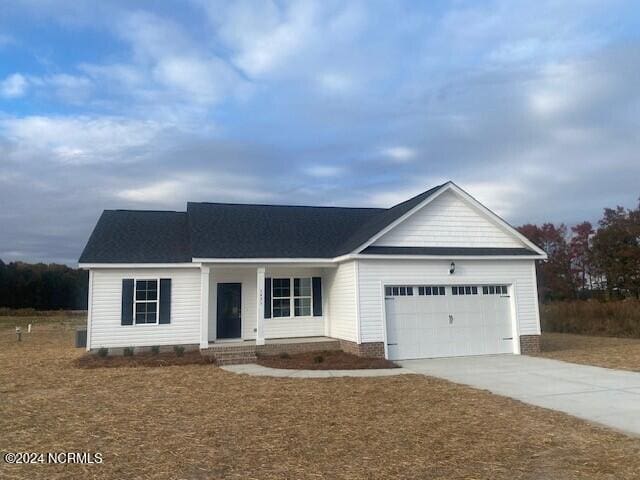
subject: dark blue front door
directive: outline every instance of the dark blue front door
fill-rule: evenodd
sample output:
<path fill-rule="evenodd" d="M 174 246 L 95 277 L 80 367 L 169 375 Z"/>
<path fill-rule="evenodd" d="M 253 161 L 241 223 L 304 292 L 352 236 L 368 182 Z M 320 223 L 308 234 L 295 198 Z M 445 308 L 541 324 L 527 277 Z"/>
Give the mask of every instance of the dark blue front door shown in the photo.
<path fill-rule="evenodd" d="M 217 292 L 217 338 L 241 338 L 241 283 L 218 283 Z"/>

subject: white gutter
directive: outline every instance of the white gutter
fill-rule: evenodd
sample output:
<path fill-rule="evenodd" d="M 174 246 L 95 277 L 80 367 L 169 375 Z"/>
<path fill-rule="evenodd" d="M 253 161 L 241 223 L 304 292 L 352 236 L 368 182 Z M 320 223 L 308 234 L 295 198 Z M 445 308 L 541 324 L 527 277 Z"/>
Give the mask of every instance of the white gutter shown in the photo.
<path fill-rule="evenodd" d="M 336 259 L 326 258 L 193 258 L 193 262 L 208 263 L 218 263 L 241 264 L 266 263 L 281 263 L 285 264 L 296 263 L 309 263 L 313 264 L 322 263 L 326 264 L 333 263 Z"/>
<path fill-rule="evenodd" d="M 200 268 L 200 263 L 190 263 L 78 263 L 78 269 L 107 268 L 116 269 L 123 268 L 127 269 L 134 268 Z"/>
<path fill-rule="evenodd" d="M 320 259 L 316 258 L 226 258 L 194 258 L 192 263 L 81 263 L 77 266 L 82 269 L 105 268 L 109 269 L 154 268 L 198 268 L 203 264 L 228 264 L 232 265 L 263 264 L 299 264 L 324 265 L 328 266 L 350 260 L 380 259 L 399 260 L 484 260 L 545 260 L 548 256 L 536 255 L 412 255 L 390 254 L 348 254 L 337 257 Z"/>

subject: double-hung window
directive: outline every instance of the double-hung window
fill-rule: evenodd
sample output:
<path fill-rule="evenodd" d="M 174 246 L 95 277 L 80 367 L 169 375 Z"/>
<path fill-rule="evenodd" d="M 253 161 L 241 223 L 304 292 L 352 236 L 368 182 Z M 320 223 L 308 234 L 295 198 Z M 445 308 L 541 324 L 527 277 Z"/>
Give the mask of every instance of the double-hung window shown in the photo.
<path fill-rule="evenodd" d="M 294 278 L 294 316 L 311 316 L 312 295 L 311 278 Z"/>
<path fill-rule="evenodd" d="M 287 317 L 291 316 L 291 286 L 289 278 L 274 278 L 273 281 L 272 291 L 273 305 L 273 317 Z"/>
<path fill-rule="evenodd" d="M 135 324 L 154 324 L 158 323 L 158 279 L 150 280 L 135 280 L 134 308 L 134 314 Z"/>
<path fill-rule="evenodd" d="M 308 277 L 306 278 L 274 278 L 272 281 L 272 316 L 275 318 L 282 317 L 303 316 L 312 316 L 312 310 L 313 301 L 312 292 L 312 279 Z"/>

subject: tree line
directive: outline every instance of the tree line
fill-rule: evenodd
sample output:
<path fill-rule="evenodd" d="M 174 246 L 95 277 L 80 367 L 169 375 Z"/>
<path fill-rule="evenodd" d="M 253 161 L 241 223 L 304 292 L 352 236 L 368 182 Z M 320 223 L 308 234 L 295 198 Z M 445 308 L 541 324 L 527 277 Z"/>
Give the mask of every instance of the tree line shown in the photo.
<path fill-rule="evenodd" d="M 555 225 L 551 223 L 541 225 L 527 224 L 517 228 L 520 232 L 544 250 L 548 255 L 548 260 L 537 264 L 539 298 L 543 301 L 576 299 L 597 297 L 611 299 L 630 297 L 640 298 L 640 205 L 635 209 L 629 209 L 619 206 L 615 208 L 605 208 L 596 228 L 588 220 L 567 228 L 565 224 Z"/>
<path fill-rule="evenodd" d="M 14 262 L 6 264 L 0 259 L 0 307 L 17 308 L 33 308 L 39 310 L 56 310 L 60 309 L 83 310 L 87 309 L 88 279 L 88 272 L 83 270 L 71 268 L 65 265 L 53 264 L 30 264 L 22 262 Z"/>

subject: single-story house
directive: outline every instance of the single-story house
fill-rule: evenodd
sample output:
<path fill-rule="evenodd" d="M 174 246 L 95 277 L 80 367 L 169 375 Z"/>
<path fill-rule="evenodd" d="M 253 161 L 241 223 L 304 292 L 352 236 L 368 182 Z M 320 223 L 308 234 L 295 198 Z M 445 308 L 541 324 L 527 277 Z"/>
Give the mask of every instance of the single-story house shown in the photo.
<path fill-rule="evenodd" d="M 323 341 L 339 341 L 340 348 L 358 355 L 400 359 L 531 352 L 539 348 L 540 327 L 537 294 L 535 261 L 545 259 L 545 252 L 451 181 L 426 191 L 388 209 L 210 203 L 188 203 L 185 211 L 104 210 L 81 256 L 79 266 L 89 270 L 87 349 L 184 345 L 202 349 L 229 346 L 299 345 Z"/>

